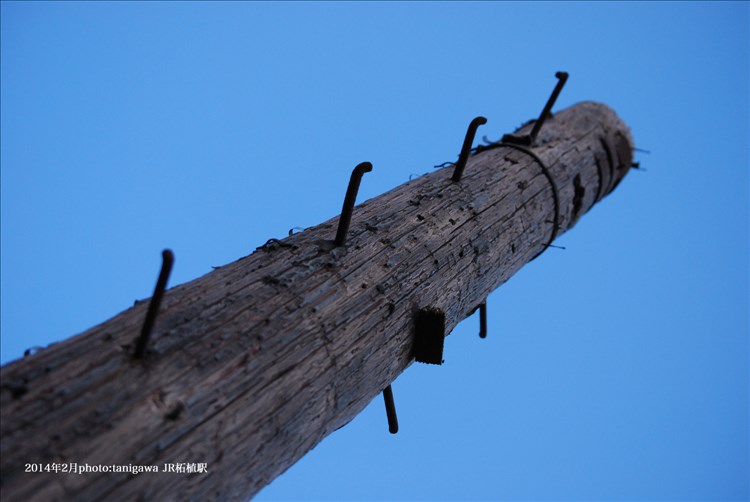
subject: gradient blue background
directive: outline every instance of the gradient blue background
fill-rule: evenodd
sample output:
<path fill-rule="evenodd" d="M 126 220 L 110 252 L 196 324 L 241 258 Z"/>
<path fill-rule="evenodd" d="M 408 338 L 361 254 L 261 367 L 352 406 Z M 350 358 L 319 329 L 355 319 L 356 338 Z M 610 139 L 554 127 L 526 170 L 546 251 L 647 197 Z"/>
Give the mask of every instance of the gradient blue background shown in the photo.
<path fill-rule="evenodd" d="M 748 498 L 748 60 L 748 3 L 427 3 L 2 3 L 2 189 L 2 362 L 82 331 L 151 295 L 164 246 L 177 253 L 170 285 L 186 282 L 254 250 L 270 237 L 284 237 L 290 228 L 311 226 L 338 214 L 352 167 L 371 160 L 375 170 L 364 178 L 358 201 L 371 198 L 457 155 L 469 120 L 480 113 L 490 120 L 479 132 L 494 139 L 539 113 L 561 68 L 572 75 L 555 108 L 590 99 L 609 103 L 631 127 L 637 145 L 652 152 L 635 156 L 648 171 L 632 171 L 616 191 L 555 242 L 568 250 L 550 249 L 489 297 L 489 338 L 479 340 L 476 315 L 460 325 L 447 340 L 443 367 L 413 365 L 393 385 L 402 432 L 391 437 L 380 397 L 349 425 L 331 436 L 259 494 L 258 500 L 305 499 L 737 500 Z"/>

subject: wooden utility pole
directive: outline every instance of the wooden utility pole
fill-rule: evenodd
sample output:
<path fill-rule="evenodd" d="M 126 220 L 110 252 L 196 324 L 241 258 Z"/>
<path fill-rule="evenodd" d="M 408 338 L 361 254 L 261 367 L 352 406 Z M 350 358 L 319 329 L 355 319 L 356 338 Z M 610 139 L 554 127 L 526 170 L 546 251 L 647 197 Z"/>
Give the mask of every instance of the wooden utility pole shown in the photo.
<path fill-rule="evenodd" d="M 633 143 L 628 128 L 607 106 L 587 101 L 548 117 L 540 132 L 536 120 L 500 141 L 462 156 L 463 171 L 454 182 L 455 167 L 442 168 L 398 187 L 355 208 L 343 245 L 335 245 L 338 217 L 279 241 L 273 240 L 250 255 L 165 292 L 151 338 L 139 357 L 133 357 L 149 305 L 144 301 L 86 332 L 2 367 L 1 486 L 3 500 L 244 500 L 255 494 L 329 434 L 350 421 L 417 358 L 440 364 L 443 337 L 485 301 L 485 297 L 541 252 L 620 182 L 631 166 Z M 31 465 L 158 466 L 160 473 L 100 473 L 26 472 Z M 206 463 L 207 473 L 162 473 L 165 463 L 193 470 L 189 463 Z"/>

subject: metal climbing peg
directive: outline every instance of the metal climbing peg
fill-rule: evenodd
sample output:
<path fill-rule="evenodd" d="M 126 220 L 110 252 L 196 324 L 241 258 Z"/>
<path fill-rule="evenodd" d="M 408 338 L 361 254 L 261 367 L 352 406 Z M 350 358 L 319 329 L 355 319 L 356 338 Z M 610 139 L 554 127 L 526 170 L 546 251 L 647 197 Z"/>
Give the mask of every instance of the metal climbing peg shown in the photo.
<path fill-rule="evenodd" d="M 502 138 L 502 143 L 508 143 L 523 146 L 534 146 L 537 137 L 545 121 L 551 114 L 551 110 L 555 103 L 568 78 L 569 74 L 563 71 L 558 71 L 555 75 L 558 79 L 557 83 L 544 107 L 542 112 L 532 128 L 531 132 L 527 135 L 505 134 Z"/>
<path fill-rule="evenodd" d="M 395 435 L 398 431 L 398 423 L 395 406 L 392 389 L 391 385 L 389 385 L 383 390 L 383 394 L 390 433 Z"/>
<path fill-rule="evenodd" d="M 486 300 L 479 305 L 479 311 L 480 329 L 479 334 L 480 338 L 486 338 L 487 334 L 487 306 Z"/>
<path fill-rule="evenodd" d="M 162 251 L 162 266 L 155 288 L 154 293 L 151 299 L 139 338 L 138 338 L 135 350 L 134 357 L 140 359 L 145 353 L 148 341 L 156 319 L 161 301 L 164 293 L 174 260 L 174 254 L 169 248 Z"/>
<path fill-rule="evenodd" d="M 461 179 L 467 161 L 471 151 L 471 146 L 479 126 L 487 123 L 487 119 L 481 116 L 478 116 L 472 120 L 468 127 L 462 148 L 452 176 L 452 181 L 457 182 Z"/>
<path fill-rule="evenodd" d="M 345 245 L 348 230 L 359 187 L 364 173 L 372 171 L 372 164 L 369 162 L 362 162 L 355 167 L 351 175 L 340 217 L 335 242 L 336 247 Z"/>
<path fill-rule="evenodd" d="M 530 134 L 530 144 L 534 145 L 536 138 L 556 101 L 569 76 L 567 72 L 559 71 L 554 75 L 559 79 L 540 116 L 534 125 Z"/>

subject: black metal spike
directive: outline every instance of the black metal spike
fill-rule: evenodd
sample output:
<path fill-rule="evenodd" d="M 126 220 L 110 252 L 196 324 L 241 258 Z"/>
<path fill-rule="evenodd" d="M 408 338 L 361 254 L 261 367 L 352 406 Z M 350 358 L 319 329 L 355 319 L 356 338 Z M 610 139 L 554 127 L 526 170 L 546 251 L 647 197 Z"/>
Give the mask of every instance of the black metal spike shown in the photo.
<path fill-rule="evenodd" d="M 526 135 L 506 134 L 502 137 L 501 143 L 508 143 L 523 146 L 533 146 L 540 131 L 545 121 L 551 114 L 550 112 L 556 101 L 569 76 L 567 72 L 559 71 L 554 75 L 559 79 L 543 110 L 539 117 L 534 123 L 534 125 L 530 133 Z"/>
<path fill-rule="evenodd" d="M 398 431 L 398 423 L 395 406 L 391 384 L 384 389 L 383 394 L 390 433 L 395 435 Z"/>
<path fill-rule="evenodd" d="M 560 71 L 555 74 L 558 81 L 539 118 L 535 123 L 530 134 L 531 145 L 534 145 L 536 138 L 542 127 L 546 119 L 550 114 L 551 110 L 557 99 L 569 76 L 567 72 Z"/>
<path fill-rule="evenodd" d="M 480 338 L 486 338 L 487 334 L 487 306 L 486 300 L 479 305 L 479 311 L 480 329 L 479 334 Z"/>
<path fill-rule="evenodd" d="M 480 125 L 487 123 L 487 119 L 481 116 L 478 116 L 472 120 L 468 127 L 462 148 L 452 176 L 452 181 L 457 182 L 461 179 L 466 163 L 471 152 L 471 148 L 477 130 Z"/>
<path fill-rule="evenodd" d="M 352 173 L 345 197 L 339 221 L 336 237 L 334 242 L 336 246 L 342 246 L 345 244 L 348 230 L 359 187 L 364 173 L 372 171 L 372 164 L 369 162 L 362 162 L 355 167 Z"/>
<path fill-rule="evenodd" d="M 135 350 L 134 357 L 138 359 L 142 358 L 145 353 L 149 338 L 154 325 L 162 298 L 164 293 L 174 260 L 174 254 L 169 248 L 162 251 L 162 266 L 155 288 L 154 293 L 151 299 L 140 335 L 137 341 Z"/>

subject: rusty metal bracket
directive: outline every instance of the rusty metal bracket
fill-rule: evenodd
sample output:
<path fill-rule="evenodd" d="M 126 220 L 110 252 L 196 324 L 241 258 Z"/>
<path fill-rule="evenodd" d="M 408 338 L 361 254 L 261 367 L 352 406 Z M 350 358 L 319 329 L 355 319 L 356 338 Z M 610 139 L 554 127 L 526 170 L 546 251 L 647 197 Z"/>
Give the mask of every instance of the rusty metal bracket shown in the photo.
<path fill-rule="evenodd" d="M 433 307 L 428 307 L 417 310 L 415 321 L 415 329 L 414 356 L 416 361 L 431 364 L 441 365 L 443 361 L 443 351 L 445 335 L 445 314 L 443 310 Z"/>

